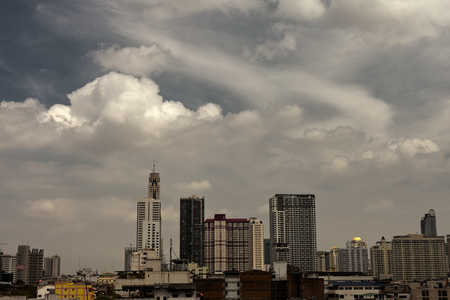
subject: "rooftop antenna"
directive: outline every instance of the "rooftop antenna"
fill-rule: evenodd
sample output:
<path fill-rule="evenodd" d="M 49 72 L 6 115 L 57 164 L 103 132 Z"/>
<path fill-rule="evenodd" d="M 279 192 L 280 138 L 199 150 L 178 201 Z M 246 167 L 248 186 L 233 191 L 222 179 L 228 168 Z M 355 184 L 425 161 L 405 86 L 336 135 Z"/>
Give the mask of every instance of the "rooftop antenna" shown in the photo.
<path fill-rule="evenodd" d="M 156 173 L 155 170 L 155 159 L 153 159 L 153 164 L 152 173 Z"/>

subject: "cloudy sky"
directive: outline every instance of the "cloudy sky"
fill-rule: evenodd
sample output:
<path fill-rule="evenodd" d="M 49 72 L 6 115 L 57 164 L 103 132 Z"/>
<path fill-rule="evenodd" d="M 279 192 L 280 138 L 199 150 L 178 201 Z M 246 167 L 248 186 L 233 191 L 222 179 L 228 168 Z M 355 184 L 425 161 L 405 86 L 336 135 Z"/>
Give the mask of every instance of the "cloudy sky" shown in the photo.
<path fill-rule="evenodd" d="M 120 0 L 40 1 L 13 0 L 0 2 L 0 242 L 5 253 L 15 253 L 19 244 L 45 249 L 45 255 L 61 254 L 64 274 L 76 272 L 79 266 L 104 271 L 123 270 L 123 248 L 135 241 L 137 197 L 145 197 L 153 159 L 161 178 L 163 210 L 163 234 L 167 254 L 171 237 L 178 254 L 179 197 L 195 194 L 206 197 L 207 217 L 224 212 L 229 217 L 258 217 L 265 222 L 268 237 L 268 199 L 276 193 L 312 193 L 316 195 L 318 250 L 327 250 L 359 235 L 370 247 L 383 236 L 389 239 L 396 235 L 420 232 L 420 218 L 432 208 L 436 211 L 439 235 L 450 233 L 450 168 L 450 136 L 448 131 L 450 115 L 450 2 L 446 0 L 350 0 L 254 1 L 206 0 L 176 1 Z"/>

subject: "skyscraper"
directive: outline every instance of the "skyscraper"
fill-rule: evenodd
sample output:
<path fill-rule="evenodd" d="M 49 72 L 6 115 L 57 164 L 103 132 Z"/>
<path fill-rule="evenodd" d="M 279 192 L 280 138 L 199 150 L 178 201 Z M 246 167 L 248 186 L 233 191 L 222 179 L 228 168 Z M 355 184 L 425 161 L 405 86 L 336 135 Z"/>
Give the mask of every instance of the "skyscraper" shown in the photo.
<path fill-rule="evenodd" d="M 385 240 L 384 235 L 381 240 L 376 243 L 376 245 L 370 248 L 371 266 L 372 276 L 378 279 L 382 279 L 389 278 L 389 275 L 393 275 L 392 268 L 392 247 L 391 243 Z"/>
<path fill-rule="evenodd" d="M 436 216 L 435 211 L 431 208 L 427 215 L 426 213 L 424 216 L 421 220 L 421 232 L 424 236 L 429 237 L 433 237 L 437 236 Z"/>
<path fill-rule="evenodd" d="M 200 198 L 196 195 L 184 198 L 180 198 L 180 259 L 184 259 L 190 262 L 198 263 L 198 266 L 204 266 L 204 212 L 204 203 L 205 199 L 204 197 Z"/>
<path fill-rule="evenodd" d="M 34 249 L 30 251 L 30 247 L 27 245 L 19 245 L 17 254 L 16 267 L 16 280 L 24 282 L 26 284 L 30 284 L 34 285 L 39 283 L 42 278 L 43 270 L 43 262 L 44 250 Z"/>
<path fill-rule="evenodd" d="M 346 242 L 346 248 L 340 248 L 338 251 L 338 272 L 360 272 L 367 273 L 369 270 L 369 266 L 368 251 L 366 243 L 362 241 L 360 237 L 354 237 L 351 241 Z"/>
<path fill-rule="evenodd" d="M 249 220 L 249 242 L 250 250 L 249 248 L 250 260 L 250 269 L 254 269 L 263 270 L 264 266 L 264 226 L 262 221 L 252 217 Z"/>
<path fill-rule="evenodd" d="M 48 277 L 57 278 L 61 276 L 60 270 L 61 266 L 61 258 L 58 254 L 53 256 L 47 257 L 44 258 L 44 262 L 43 266 L 44 270 L 44 277 Z"/>
<path fill-rule="evenodd" d="M 410 234 L 405 236 L 394 236 L 392 242 L 393 264 L 393 270 L 394 280 L 410 281 L 415 280 L 419 281 L 424 280 L 446 278 L 447 268 L 445 250 L 445 241 L 443 236 L 430 237 L 426 237 L 421 234 Z"/>
<path fill-rule="evenodd" d="M 138 198 L 137 205 L 137 233 L 136 246 L 137 250 L 148 249 L 153 249 L 157 251 L 158 257 L 161 257 L 162 252 L 161 233 L 161 212 L 160 189 L 160 180 L 159 173 L 155 173 L 155 165 L 153 165 L 153 170 L 150 174 L 148 186 L 148 198 Z"/>
<path fill-rule="evenodd" d="M 222 273 L 225 271 L 237 270 L 238 271 L 245 271 L 249 269 L 249 221 L 246 219 L 226 219 L 225 214 L 216 214 L 213 219 L 205 219 L 205 261 L 206 265 L 209 269 L 210 273 Z"/>
<path fill-rule="evenodd" d="M 270 221 L 271 257 L 271 263 L 277 260 L 285 260 L 291 265 L 299 267 L 301 271 L 316 271 L 316 253 L 317 249 L 316 232 L 315 195 L 311 194 L 277 194 L 269 199 Z"/>

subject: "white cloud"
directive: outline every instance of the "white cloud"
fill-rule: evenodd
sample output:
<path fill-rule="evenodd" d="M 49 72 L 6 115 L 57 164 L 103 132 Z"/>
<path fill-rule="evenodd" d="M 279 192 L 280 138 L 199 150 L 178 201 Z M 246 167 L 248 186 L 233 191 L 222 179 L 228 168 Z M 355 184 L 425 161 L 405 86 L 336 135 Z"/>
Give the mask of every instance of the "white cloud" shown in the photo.
<path fill-rule="evenodd" d="M 91 52 L 88 56 L 90 57 L 102 67 L 106 70 L 110 70 L 137 76 L 146 76 L 156 72 L 160 72 L 170 57 L 170 52 L 162 50 L 158 45 L 153 45 L 149 47 L 144 46 L 136 47 L 122 47 L 116 46 Z"/>

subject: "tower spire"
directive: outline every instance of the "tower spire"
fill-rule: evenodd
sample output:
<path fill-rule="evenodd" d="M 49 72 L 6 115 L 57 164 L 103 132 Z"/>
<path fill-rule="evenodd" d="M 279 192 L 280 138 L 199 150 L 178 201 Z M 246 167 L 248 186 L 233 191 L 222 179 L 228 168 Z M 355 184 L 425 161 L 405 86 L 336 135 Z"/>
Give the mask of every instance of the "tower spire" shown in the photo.
<path fill-rule="evenodd" d="M 153 162 L 152 173 L 156 173 L 155 170 L 156 170 L 155 167 L 155 159 L 153 159 Z"/>

